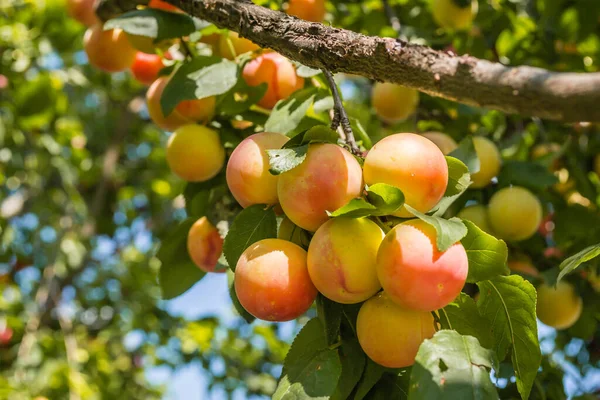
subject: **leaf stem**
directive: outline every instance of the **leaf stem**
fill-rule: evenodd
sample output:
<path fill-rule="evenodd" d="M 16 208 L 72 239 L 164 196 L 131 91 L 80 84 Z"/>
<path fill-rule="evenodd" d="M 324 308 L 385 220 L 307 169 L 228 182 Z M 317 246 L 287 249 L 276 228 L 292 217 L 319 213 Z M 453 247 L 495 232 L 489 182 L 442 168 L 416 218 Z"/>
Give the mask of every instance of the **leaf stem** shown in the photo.
<path fill-rule="evenodd" d="M 373 219 L 374 221 L 384 232 L 386 235 L 391 229 L 391 228 L 384 224 L 382 220 L 377 216 L 376 215 Z"/>
<path fill-rule="evenodd" d="M 326 78 L 332 94 L 334 102 L 334 115 L 332 119 L 331 128 L 332 130 L 337 131 L 340 124 L 345 135 L 345 140 L 354 155 L 361 155 L 360 149 L 358 147 L 355 140 L 354 134 L 351 127 L 349 119 L 342 102 L 338 89 L 331 72 L 326 69 L 322 69 L 323 72 Z"/>
<path fill-rule="evenodd" d="M 342 345 L 342 341 L 339 341 L 333 344 L 328 347 L 330 350 L 334 350 L 341 346 Z"/>
<path fill-rule="evenodd" d="M 195 55 L 191 50 L 191 49 L 186 41 L 183 37 L 180 38 L 180 42 L 182 49 L 183 49 L 185 54 L 188 58 L 192 59 L 196 56 Z"/>

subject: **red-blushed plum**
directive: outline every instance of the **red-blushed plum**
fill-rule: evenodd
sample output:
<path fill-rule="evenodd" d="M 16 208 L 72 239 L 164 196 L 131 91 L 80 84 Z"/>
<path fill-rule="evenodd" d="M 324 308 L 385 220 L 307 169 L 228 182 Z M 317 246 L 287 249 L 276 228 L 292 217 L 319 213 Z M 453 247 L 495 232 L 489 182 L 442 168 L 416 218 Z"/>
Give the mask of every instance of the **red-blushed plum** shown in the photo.
<path fill-rule="evenodd" d="M 419 347 L 424 340 L 433 337 L 435 330 L 434 319 L 431 313 L 407 309 L 397 304 L 383 291 L 365 302 L 361 307 L 357 318 L 356 329 L 359 342 L 362 348 L 370 359 L 383 366 L 391 368 L 400 368 L 409 366 L 413 364 Z"/>
<path fill-rule="evenodd" d="M 397 187 L 403 191 L 406 204 L 421 212 L 426 212 L 436 205 L 444 195 L 448 182 L 448 165 L 442 152 L 433 142 L 419 135 L 411 133 L 397 133 L 384 138 L 373 146 L 367 155 L 363 167 L 365 184 L 370 185 L 377 183 L 385 183 Z M 408 217 L 412 216 L 404 207 L 394 214 L 403 217 Z"/>
<path fill-rule="evenodd" d="M 206 217 L 202 217 L 193 224 L 188 233 L 187 242 L 187 248 L 191 259 L 200 269 L 206 272 L 225 272 L 225 270 L 215 271 L 216 266 L 222 250 L 223 244 L 223 240 L 215 226 L 214 227 Z"/>
<path fill-rule="evenodd" d="M 308 252 L 308 269 L 311 279 L 318 291 L 331 300 L 339 303 L 350 304 L 362 302 L 373 296 L 381 288 L 376 271 L 377 252 L 385 234 L 377 224 L 367 218 L 350 218 L 338 217 L 325 222 L 316 232 L 311 241 Z"/>
<path fill-rule="evenodd" d="M 220 141 L 219 135 L 213 129 L 200 125 L 184 125 L 173 133 L 167 142 L 166 157 L 167 162 L 170 168 L 176 175 L 185 180 L 191 182 L 198 182 L 205 181 L 217 175 L 224 165 L 225 157 L 225 151 Z"/>
<path fill-rule="evenodd" d="M 243 252 L 236 266 L 234 284 L 236 294 L 241 304 L 250 314 L 262 320 L 282 322 L 294 319 L 305 313 L 314 301 L 317 295 L 317 291 L 310 278 L 307 267 L 307 252 L 294 243 L 279 239 L 264 239 L 251 245 Z"/>
<path fill-rule="evenodd" d="M 393 124 L 404 120 L 414 113 L 419 103 L 419 92 L 413 89 L 392 83 L 384 82 L 376 82 L 373 86 L 371 94 L 371 103 L 375 111 L 379 118 L 388 123 Z"/>
<path fill-rule="evenodd" d="M 377 259 L 377 270 L 380 283 L 391 299 L 403 307 L 420 311 L 433 311 L 444 307 L 455 299 L 459 294 L 465 283 L 468 272 L 468 261 L 466 252 L 462 244 L 458 242 L 443 252 L 438 251 L 436 244 L 437 235 L 434 227 L 421 220 L 413 219 L 395 226 L 385 237 L 379 249 Z"/>
<path fill-rule="evenodd" d="M 530 260 L 521 259 L 517 260 L 513 260 L 508 262 L 509 269 L 513 272 L 519 273 L 533 277 L 537 278 L 540 277 L 540 273 L 533 265 Z"/>
<path fill-rule="evenodd" d="M 537 317 L 545 324 L 560 330 L 568 328 L 575 324 L 581 315 L 583 304 L 582 298 L 577 293 L 575 286 L 568 282 L 564 281 L 560 281 L 555 288 L 545 283 L 541 284 L 537 289 L 537 305 L 536 307 Z"/>
<path fill-rule="evenodd" d="M 89 63 L 93 66 L 106 72 L 119 72 L 125 70 L 131 66 L 135 58 L 136 51 L 131 45 L 124 31 L 118 29 L 108 30 L 104 31 L 102 23 L 98 23 L 87 29 L 85 33 L 83 41 L 84 45 L 84 49 L 87 55 Z"/>
<path fill-rule="evenodd" d="M 233 196 L 243 208 L 255 204 L 265 204 L 272 205 L 278 203 L 277 188 L 278 176 L 269 173 L 269 159 L 266 150 L 279 149 L 290 139 L 281 133 L 263 132 L 252 135 L 241 142 L 232 153 L 227 164 L 226 177 L 228 186 Z"/>
<path fill-rule="evenodd" d="M 290 15 L 292 15 L 305 20 L 313 22 L 322 22 L 324 18 L 326 13 L 325 0 L 289 0 L 287 6 L 286 12 Z"/>
<path fill-rule="evenodd" d="M 95 0 L 67 0 L 67 9 L 70 16 L 86 26 L 90 27 L 100 22 L 97 16 L 96 17 L 94 6 Z"/>
<path fill-rule="evenodd" d="M 328 219 L 327 211 L 334 211 L 360 195 L 363 187 L 362 180 L 362 171 L 359 163 L 348 151 L 339 146 L 327 143 L 325 144 L 313 144 L 309 146 L 306 158 L 300 165 L 280 175 L 278 183 L 278 195 L 281 206 L 286 216 L 295 224 L 307 230 L 314 232 Z"/>
<path fill-rule="evenodd" d="M 171 113 L 167 117 L 163 114 L 160 101 L 164 89 L 170 78 L 166 76 L 158 78 L 148 89 L 146 96 L 148 112 L 150 117 L 155 124 L 166 131 L 173 131 L 184 125 L 191 124 L 196 122 L 205 123 L 209 122 L 212 118 L 215 110 L 216 100 L 214 96 L 201 99 L 191 100 L 186 100 L 179 103 Z"/>
<path fill-rule="evenodd" d="M 259 100 L 258 105 L 269 109 L 273 108 L 278 101 L 286 98 L 304 86 L 304 79 L 296 74 L 295 68 L 291 62 L 283 56 L 274 52 L 263 54 L 246 64 L 243 71 L 243 77 L 247 84 L 251 86 L 257 86 L 263 83 L 267 83 L 267 90 L 262 98 Z"/>
<path fill-rule="evenodd" d="M 164 66 L 162 59 L 159 55 L 153 54 L 148 54 L 138 51 L 134 61 L 130 68 L 134 78 L 143 84 L 150 85 L 157 79 L 160 71 Z"/>

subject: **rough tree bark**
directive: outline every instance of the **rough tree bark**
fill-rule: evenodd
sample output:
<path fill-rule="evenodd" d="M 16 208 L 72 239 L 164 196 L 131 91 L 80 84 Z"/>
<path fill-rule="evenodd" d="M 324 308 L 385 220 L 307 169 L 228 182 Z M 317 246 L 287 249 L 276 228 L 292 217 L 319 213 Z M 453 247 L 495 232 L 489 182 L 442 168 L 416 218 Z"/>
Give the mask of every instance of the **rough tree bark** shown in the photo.
<path fill-rule="evenodd" d="M 361 75 L 375 80 L 392 82 L 411 87 L 432 95 L 471 105 L 524 115 L 569 122 L 580 121 L 600 122 L 600 73 L 559 73 L 527 66 L 513 67 L 478 59 L 467 55 L 461 56 L 394 39 L 367 36 L 347 30 L 304 21 L 254 4 L 248 0 L 166 0 L 192 15 L 236 32 L 265 48 L 271 48 L 292 59 L 311 67 Z M 144 4 L 148 0 L 99 0 L 97 8 L 98 15 L 105 20 L 121 12 L 135 8 L 139 4 Z"/>

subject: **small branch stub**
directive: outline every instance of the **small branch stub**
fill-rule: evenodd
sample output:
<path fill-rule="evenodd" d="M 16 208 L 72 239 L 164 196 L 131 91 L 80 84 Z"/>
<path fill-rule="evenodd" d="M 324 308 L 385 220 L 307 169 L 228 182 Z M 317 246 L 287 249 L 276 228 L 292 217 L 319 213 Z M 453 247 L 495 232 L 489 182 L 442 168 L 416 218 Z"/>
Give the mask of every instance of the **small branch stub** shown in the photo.
<path fill-rule="evenodd" d="M 345 110 L 336 84 L 332 74 L 328 69 L 322 69 L 332 93 L 334 104 L 334 114 L 332 119 L 331 128 L 332 130 L 336 131 L 340 125 L 345 135 L 345 139 L 351 150 L 356 155 L 360 155 L 361 153 L 356 143 L 355 139 L 348 116 Z"/>

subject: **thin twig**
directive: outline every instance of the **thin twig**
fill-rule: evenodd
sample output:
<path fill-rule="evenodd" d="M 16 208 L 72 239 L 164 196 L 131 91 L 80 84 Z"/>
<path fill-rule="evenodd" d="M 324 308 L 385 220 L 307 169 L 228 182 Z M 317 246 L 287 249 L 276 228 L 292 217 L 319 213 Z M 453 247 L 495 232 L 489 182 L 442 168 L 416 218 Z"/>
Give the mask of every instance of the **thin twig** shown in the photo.
<path fill-rule="evenodd" d="M 195 56 L 188 44 L 184 39 L 182 36 L 180 39 L 181 48 L 182 47 L 186 56 L 191 59 Z"/>
<path fill-rule="evenodd" d="M 332 130 L 336 131 L 340 124 L 345 135 L 345 140 L 352 152 L 356 155 L 360 155 L 361 153 L 354 136 L 348 116 L 343 105 L 342 100 L 332 74 L 329 70 L 323 68 L 323 72 L 326 78 L 332 94 L 334 103 L 334 115 L 332 119 L 331 128 Z"/>
<path fill-rule="evenodd" d="M 393 8 L 390 5 L 388 0 L 382 0 L 386 16 L 390 22 L 391 27 L 393 28 L 396 33 L 397 38 L 399 38 L 401 31 L 401 24 L 399 19 Z"/>

